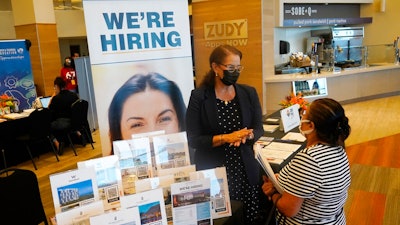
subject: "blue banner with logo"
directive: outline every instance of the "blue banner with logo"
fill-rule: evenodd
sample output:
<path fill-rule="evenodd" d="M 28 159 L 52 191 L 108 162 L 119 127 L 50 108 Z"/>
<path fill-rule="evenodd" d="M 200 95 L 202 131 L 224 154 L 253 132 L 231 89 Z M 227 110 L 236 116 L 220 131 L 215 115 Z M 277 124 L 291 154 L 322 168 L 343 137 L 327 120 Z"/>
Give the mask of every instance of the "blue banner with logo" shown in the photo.
<path fill-rule="evenodd" d="M 4 41 L 0 41 L 0 95 L 6 95 L 15 100 L 19 110 L 31 108 L 36 96 L 36 90 L 34 85 L 29 50 L 26 44 L 26 40 L 6 40 Z"/>

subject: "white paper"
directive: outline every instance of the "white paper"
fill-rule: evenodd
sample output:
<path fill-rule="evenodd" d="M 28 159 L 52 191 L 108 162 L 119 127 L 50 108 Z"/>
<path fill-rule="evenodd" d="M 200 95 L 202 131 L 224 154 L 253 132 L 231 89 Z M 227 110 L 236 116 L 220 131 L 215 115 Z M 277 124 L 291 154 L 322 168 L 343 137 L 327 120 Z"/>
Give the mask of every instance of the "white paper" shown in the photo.
<path fill-rule="evenodd" d="M 149 137 L 144 137 L 142 138 L 138 138 L 127 140 L 113 141 L 114 154 L 118 156 L 121 172 L 122 180 L 124 195 L 135 194 L 135 181 L 141 179 L 145 179 L 153 176 L 152 173 L 152 168 L 150 146 Z"/>
<path fill-rule="evenodd" d="M 90 217 L 93 216 L 99 215 L 104 213 L 104 209 L 103 204 L 101 201 L 97 201 L 86 205 L 69 210 L 69 211 L 57 213 L 56 216 L 57 225 L 89 225 L 90 223 Z"/>
<path fill-rule="evenodd" d="M 280 142 L 272 142 L 268 145 L 263 147 L 265 149 L 277 150 L 282 151 L 287 151 L 292 153 L 299 149 L 301 146 L 301 144 L 284 143 Z"/>
<path fill-rule="evenodd" d="M 273 125 L 267 124 L 263 124 L 263 128 L 265 132 L 273 133 L 274 132 L 279 128 L 279 125 Z"/>
<path fill-rule="evenodd" d="M 284 130 L 285 133 L 299 126 L 300 124 L 299 107 L 299 105 L 297 104 L 291 106 L 281 110 L 280 111 L 281 118 Z"/>
<path fill-rule="evenodd" d="M 157 170 L 174 168 L 179 167 L 190 165 L 189 149 L 188 145 L 186 132 L 179 132 L 179 133 L 160 135 L 153 137 L 153 143 L 155 156 L 156 168 Z"/>
<path fill-rule="evenodd" d="M 81 169 L 77 169 L 55 174 L 49 176 L 53 199 L 54 206 L 56 214 L 58 213 L 67 211 L 99 200 L 99 194 L 97 186 L 96 177 L 96 173 L 94 168 L 83 168 Z"/>
<path fill-rule="evenodd" d="M 175 183 L 171 185 L 171 190 L 173 206 L 172 210 L 173 214 L 173 225 L 195 225 L 204 223 L 205 224 L 212 224 L 213 222 L 211 215 L 210 188 L 210 178 L 205 178 L 205 179 Z"/>
<path fill-rule="evenodd" d="M 228 184 L 226 172 L 226 167 L 218 167 L 213 169 L 203 170 L 190 173 L 190 180 L 197 180 L 206 178 L 210 178 L 211 198 L 212 214 L 212 218 L 215 219 L 226 217 L 228 217 L 232 215 Z"/>
<path fill-rule="evenodd" d="M 295 132 L 288 132 L 285 136 L 280 139 L 284 140 L 288 140 L 302 142 L 306 141 L 306 139 L 301 133 Z"/>
<path fill-rule="evenodd" d="M 123 194 L 123 190 L 121 172 L 119 165 L 119 160 L 117 155 L 111 155 L 107 156 L 84 161 L 78 162 L 77 164 L 78 168 L 92 167 L 95 169 L 98 188 L 99 192 L 99 196 L 102 201 L 104 205 L 104 209 L 107 210 L 116 209 L 120 207 L 120 198 Z"/>
<path fill-rule="evenodd" d="M 165 208 L 163 190 L 160 188 L 148 191 L 134 194 L 133 195 L 123 196 L 121 199 L 121 209 L 129 209 L 137 207 L 141 216 L 140 220 L 142 224 L 146 224 L 152 221 L 151 224 L 163 225 L 167 225 L 167 220 Z"/>

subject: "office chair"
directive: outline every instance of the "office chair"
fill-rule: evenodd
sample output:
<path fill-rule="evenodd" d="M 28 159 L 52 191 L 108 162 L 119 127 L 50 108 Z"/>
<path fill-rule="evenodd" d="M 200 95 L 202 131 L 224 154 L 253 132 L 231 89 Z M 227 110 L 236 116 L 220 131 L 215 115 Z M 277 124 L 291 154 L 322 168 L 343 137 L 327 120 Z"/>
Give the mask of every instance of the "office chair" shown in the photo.
<path fill-rule="evenodd" d="M 49 224 L 45 213 L 40 194 L 38 182 L 36 174 L 30 170 L 11 168 L 0 170 L 0 201 L 3 207 L 0 211 L 1 224 L 13 224 L 36 225 L 44 223 L 45 225 Z"/>
<path fill-rule="evenodd" d="M 88 113 L 88 103 L 86 100 L 80 99 L 76 101 L 71 105 L 71 108 L 72 114 L 71 121 L 72 131 L 79 131 L 84 139 L 85 143 L 89 142 L 91 145 L 92 149 L 94 149 L 93 143 L 93 139 L 91 134 L 89 125 L 87 117 Z"/>
<path fill-rule="evenodd" d="M 29 124 L 27 128 L 27 133 L 21 136 L 16 137 L 16 141 L 19 141 L 24 143 L 29 156 L 36 171 L 37 167 L 33 159 L 32 152 L 29 146 L 35 143 L 39 143 L 45 141 L 49 143 L 54 154 L 55 154 L 57 161 L 59 161 L 56 150 L 52 142 L 51 137 L 50 129 L 51 119 L 51 111 L 46 108 L 41 108 L 33 111 L 29 116 Z"/>

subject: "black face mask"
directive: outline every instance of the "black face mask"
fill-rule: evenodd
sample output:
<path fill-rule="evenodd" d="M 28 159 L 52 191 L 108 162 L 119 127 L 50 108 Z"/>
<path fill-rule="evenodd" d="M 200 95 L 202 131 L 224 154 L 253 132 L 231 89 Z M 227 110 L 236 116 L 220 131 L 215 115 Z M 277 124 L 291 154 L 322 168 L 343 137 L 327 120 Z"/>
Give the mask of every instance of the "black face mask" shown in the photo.
<path fill-rule="evenodd" d="M 233 72 L 232 73 L 227 70 L 223 70 L 223 74 L 224 74 L 223 78 L 221 80 L 224 84 L 228 86 L 232 85 L 236 83 L 239 77 L 240 74 L 241 73 L 236 70 Z"/>

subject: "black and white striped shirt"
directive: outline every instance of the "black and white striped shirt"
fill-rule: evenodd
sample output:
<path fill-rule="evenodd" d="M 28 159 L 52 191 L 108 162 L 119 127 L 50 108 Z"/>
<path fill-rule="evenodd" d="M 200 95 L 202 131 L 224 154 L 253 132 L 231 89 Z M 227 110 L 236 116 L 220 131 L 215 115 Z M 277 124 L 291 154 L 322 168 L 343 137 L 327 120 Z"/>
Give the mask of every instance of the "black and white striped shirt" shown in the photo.
<path fill-rule="evenodd" d="M 350 171 L 348 159 L 345 150 L 340 146 L 330 146 L 319 144 L 302 150 L 280 171 L 278 179 L 284 190 L 291 194 L 304 199 L 304 201 L 298 214 L 292 218 L 286 217 L 277 212 L 277 220 L 283 224 L 346 224 L 346 221 L 343 209 L 347 196 L 347 192 L 350 184 Z"/>

